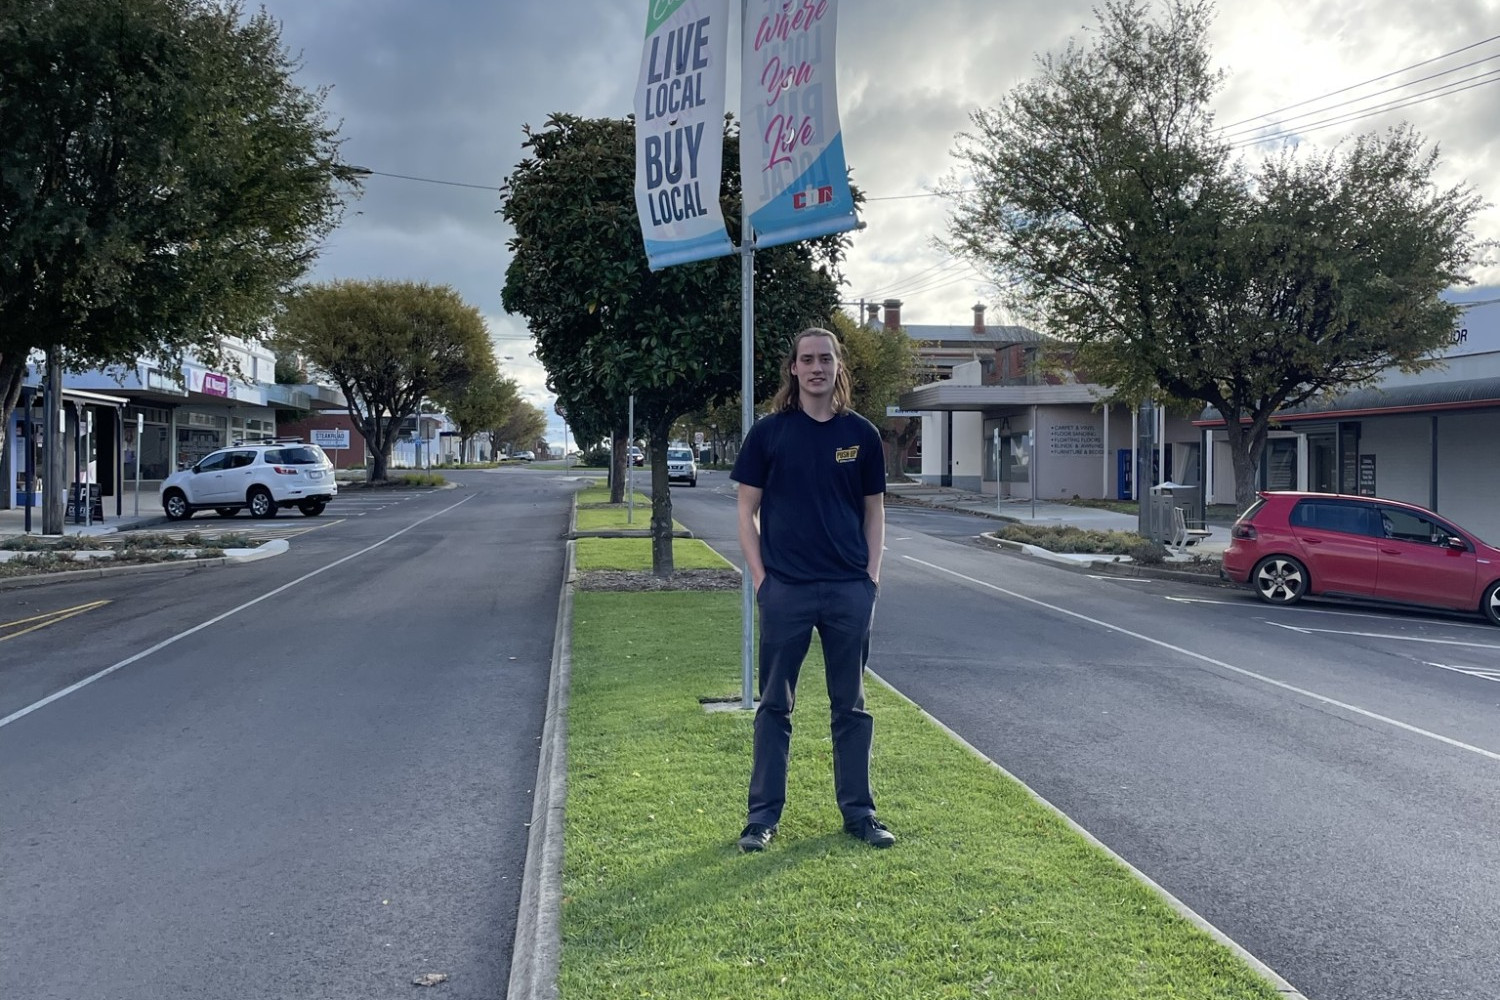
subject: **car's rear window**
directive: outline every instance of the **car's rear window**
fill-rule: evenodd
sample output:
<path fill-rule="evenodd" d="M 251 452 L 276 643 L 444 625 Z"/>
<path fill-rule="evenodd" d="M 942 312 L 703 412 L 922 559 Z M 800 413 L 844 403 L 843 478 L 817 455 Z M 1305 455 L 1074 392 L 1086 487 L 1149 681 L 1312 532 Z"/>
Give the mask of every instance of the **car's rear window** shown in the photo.
<path fill-rule="evenodd" d="M 306 445 L 300 445 L 269 450 L 265 454 L 265 461 L 269 464 L 294 465 L 321 465 L 325 463 L 326 459 L 321 449 L 316 446 Z"/>
<path fill-rule="evenodd" d="M 1259 497 L 1239 516 L 1238 520 L 1246 522 L 1253 521 L 1256 515 L 1263 509 L 1267 502 L 1266 497 Z"/>

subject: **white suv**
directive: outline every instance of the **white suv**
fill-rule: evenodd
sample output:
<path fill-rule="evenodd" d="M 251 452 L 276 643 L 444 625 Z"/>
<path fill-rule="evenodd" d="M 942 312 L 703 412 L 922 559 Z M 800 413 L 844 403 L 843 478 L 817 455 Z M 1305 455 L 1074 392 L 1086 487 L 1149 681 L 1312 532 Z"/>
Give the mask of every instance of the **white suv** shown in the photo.
<path fill-rule="evenodd" d="M 668 448 L 667 455 L 668 476 L 669 482 L 680 480 L 684 481 L 691 487 L 696 487 L 698 473 L 692 450 L 687 448 Z"/>
<path fill-rule="evenodd" d="M 319 446 L 304 443 L 246 444 L 214 451 L 191 468 L 176 473 L 164 480 L 159 490 L 163 509 L 170 520 L 188 519 L 198 510 L 213 509 L 220 517 L 233 517 L 244 507 L 255 518 L 273 518 L 281 505 L 294 505 L 306 516 L 318 516 L 338 493 L 332 464 Z"/>

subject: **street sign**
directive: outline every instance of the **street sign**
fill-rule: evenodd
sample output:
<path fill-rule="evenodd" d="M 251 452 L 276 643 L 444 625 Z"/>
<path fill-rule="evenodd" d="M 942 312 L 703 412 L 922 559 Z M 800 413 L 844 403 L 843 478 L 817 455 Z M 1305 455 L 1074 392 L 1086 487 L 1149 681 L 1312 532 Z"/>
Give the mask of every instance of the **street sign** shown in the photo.
<path fill-rule="evenodd" d="M 310 442 L 322 448 L 341 449 L 348 449 L 350 445 L 350 433 L 348 429 L 313 429 L 310 433 Z"/>

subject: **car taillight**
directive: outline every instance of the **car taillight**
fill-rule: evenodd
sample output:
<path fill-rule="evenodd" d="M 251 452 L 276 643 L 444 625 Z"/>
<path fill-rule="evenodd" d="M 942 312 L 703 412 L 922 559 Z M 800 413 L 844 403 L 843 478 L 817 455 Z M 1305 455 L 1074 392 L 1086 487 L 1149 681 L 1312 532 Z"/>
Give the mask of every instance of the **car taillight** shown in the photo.
<path fill-rule="evenodd" d="M 299 471 L 296 467 L 276 466 L 272 466 L 274 472 L 279 475 L 297 475 Z"/>
<path fill-rule="evenodd" d="M 1231 532 L 1232 537 L 1237 539 L 1252 540 L 1257 540 L 1257 533 L 1253 525 L 1247 522 L 1239 522 L 1233 525 Z"/>

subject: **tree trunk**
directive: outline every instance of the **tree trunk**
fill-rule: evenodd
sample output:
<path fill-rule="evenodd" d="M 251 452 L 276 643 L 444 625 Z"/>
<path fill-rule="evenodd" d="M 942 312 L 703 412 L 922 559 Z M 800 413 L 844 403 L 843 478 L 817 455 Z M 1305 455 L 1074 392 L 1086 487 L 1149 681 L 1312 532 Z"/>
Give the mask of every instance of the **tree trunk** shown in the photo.
<path fill-rule="evenodd" d="M 1259 464 L 1265 441 L 1265 433 L 1263 428 L 1257 433 L 1255 424 L 1248 426 L 1236 420 L 1226 419 L 1226 438 L 1231 453 L 1234 475 L 1236 513 L 1242 513 L 1252 505 L 1257 497 Z"/>
<path fill-rule="evenodd" d="M 629 443 L 624 432 L 616 431 L 612 437 L 611 460 L 610 503 L 615 504 L 625 503 L 625 498 L 626 464 L 629 460 Z"/>
<path fill-rule="evenodd" d="M 16 405 L 26 369 L 24 352 L 17 351 L 0 359 L 0 465 L 3 465 L 6 449 L 10 442 L 11 436 L 7 429 L 10 425 L 11 415 Z M 18 474 L 23 470 L 19 463 L 16 470 Z"/>
<path fill-rule="evenodd" d="M 390 420 L 382 421 L 378 416 L 370 421 L 370 433 L 365 435 L 371 458 L 369 482 L 385 481 L 388 477 L 388 462 L 389 450 L 395 422 Z"/>
<path fill-rule="evenodd" d="M 651 535 L 652 541 L 652 573 L 659 578 L 668 578 L 675 573 L 672 525 L 672 503 L 667 465 L 667 453 L 671 430 L 671 420 L 652 425 L 649 440 L 650 444 L 652 495 Z"/>

